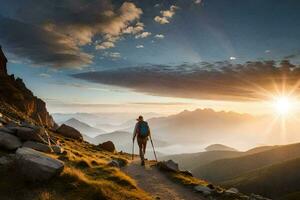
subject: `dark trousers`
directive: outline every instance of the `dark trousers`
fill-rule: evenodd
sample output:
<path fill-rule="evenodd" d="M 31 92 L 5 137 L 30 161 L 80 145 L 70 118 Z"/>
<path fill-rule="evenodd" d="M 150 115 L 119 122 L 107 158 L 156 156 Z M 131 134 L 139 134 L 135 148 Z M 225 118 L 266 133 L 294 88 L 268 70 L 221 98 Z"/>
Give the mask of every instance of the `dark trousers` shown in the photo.
<path fill-rule="evenodd" d="M 141 160 L 144 161 L 144 156 L 146 152 L 146 147 L 148 139 L 148 137 L 142 138 L 144 137 L 137 137 L 137 140 L 139 148 L 139 152 Z"/>

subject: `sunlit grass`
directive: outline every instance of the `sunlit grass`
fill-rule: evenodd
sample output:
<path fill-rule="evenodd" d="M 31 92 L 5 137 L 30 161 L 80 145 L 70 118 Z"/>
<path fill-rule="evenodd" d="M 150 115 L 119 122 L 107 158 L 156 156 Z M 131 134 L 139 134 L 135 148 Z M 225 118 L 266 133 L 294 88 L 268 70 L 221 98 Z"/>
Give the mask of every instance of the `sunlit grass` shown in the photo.
<path fill-rule="evenodd" d="M 125 154 L 114 154 L 100 150 L 96 146 L 71 140 L 66 140 L 58 136 L 54 136 L 59 139 L 64 149 L 64 153 L 60 155 L 49 154 L 49 156 L 62 160 L 65 164 L 65 167 L 63 171 L 59 176 L 52 179 L 48 182 L 36 183 L 29 183 L 20 179 L 14 171 L 18 169 L 4 169 L 0 168 L 0 174 L 2 178 L 0 180 L 0 196 L 7 199 L 22 199 L 27 200 L 32 199 L 47 200 L 58 199 L 67 200 L 82 199 L 103 200 L 107 199 L 112 200 L 128 200 L 132 199 L 141 200 L 147 200 L 152 198 L 149 195 L 137 187 L 135 180 L 123 173 L 120 169 L 114 167 L 110 167 L 106 164 L 113 159 L 117 159 L 127 164 L 129 156 Z"/>

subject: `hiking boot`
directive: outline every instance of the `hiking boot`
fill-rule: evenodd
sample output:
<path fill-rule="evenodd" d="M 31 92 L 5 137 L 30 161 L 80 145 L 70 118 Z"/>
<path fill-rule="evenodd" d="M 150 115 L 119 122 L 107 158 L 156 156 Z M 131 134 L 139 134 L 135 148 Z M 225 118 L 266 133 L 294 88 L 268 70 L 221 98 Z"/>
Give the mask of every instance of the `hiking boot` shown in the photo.
<path fill-rule="evenodd" d="M 145 160 L 141 161 L 141 166 L 144 166 L 145 165 L 145 161 L 143 161 Z"/>

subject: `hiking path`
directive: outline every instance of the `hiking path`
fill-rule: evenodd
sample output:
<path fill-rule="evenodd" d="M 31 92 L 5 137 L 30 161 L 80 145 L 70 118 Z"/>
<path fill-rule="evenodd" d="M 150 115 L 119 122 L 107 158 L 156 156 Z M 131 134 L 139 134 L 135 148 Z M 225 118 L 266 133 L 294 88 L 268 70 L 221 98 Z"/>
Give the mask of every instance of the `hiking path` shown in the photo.
<path fill-rule="evenodd" d="M 152 195 L 153 199 L 168 200 L 206 200 L 198 193 L 197 193 L 190 189 L 171 181 L 165 174 L 160 171 L 155 167 L 149 165 L 149 163 L 146 163 L 146 166 L 141 166 L 139 160 L 134 160 L 122 169 L 124 172 L 136 180 L 139 187 L 145 191 Z"/>

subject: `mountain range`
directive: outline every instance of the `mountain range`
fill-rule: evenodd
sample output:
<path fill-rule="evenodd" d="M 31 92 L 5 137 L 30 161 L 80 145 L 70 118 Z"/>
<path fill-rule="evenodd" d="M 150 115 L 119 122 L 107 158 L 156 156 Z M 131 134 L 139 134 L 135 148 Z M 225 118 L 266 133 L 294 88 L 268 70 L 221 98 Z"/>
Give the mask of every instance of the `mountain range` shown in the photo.
<path fill-rule="evenodd" d="M 63 123 L 65 124 L 75 128 L 85 135 L 92 138 L 97 136 L 98 135 L 105 133 L 105 131 L 97 128 L 95 128 L 89 125 L 74 118 L 72 118 L 68 120 Z"/>

